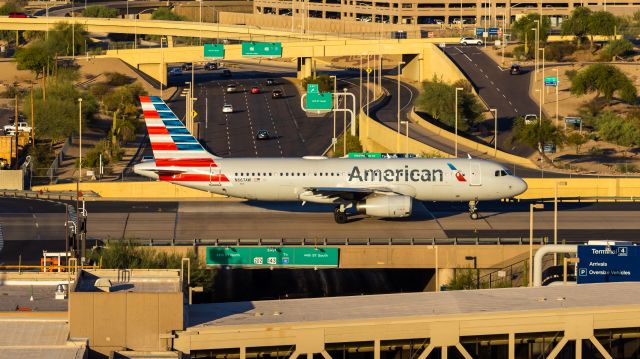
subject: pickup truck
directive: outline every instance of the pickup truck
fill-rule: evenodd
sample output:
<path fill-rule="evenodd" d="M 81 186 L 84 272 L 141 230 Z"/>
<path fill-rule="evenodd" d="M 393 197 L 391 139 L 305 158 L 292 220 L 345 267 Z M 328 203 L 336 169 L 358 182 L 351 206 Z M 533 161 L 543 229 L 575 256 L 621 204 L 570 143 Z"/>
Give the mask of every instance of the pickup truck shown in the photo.
<path fill-rule="evenodd" d="M 18 131 L 21 132 L 31 132 L 32 128 L 26 123 L 28 122 L 18 122 Z M 10 133 L 15 133 L 15 124 L 8 124 L 10 125 L 6 125 L 2 128 L 5 134 L 12 132 Z"/>

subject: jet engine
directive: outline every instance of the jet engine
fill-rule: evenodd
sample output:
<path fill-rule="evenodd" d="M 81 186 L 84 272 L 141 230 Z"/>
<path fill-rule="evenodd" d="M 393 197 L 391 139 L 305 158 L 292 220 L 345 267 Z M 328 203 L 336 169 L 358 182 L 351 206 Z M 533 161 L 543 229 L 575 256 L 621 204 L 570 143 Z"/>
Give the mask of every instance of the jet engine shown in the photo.
<path fill-rule="evenodd" d="M 407 217 L 411 215 L 412 211 L 412 199 L 410 196 L 400 195 L 372 195 L 363 200 L 356 203 L 356 209 L 358 213 L 372 216 L 383 217 Z"/>

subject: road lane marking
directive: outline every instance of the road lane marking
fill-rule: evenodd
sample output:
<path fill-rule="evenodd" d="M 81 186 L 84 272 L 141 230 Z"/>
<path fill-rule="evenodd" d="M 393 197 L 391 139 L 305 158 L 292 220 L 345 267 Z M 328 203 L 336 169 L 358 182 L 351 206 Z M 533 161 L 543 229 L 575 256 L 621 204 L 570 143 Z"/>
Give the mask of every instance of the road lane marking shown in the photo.
<path fill-rule="evenodd" d="M 502 91 L 498 88 L 495 89 L 499 92 L 500 92 Z"/>
<path fill-rule="evenodd" d="M 506 99 L 506 95 L 504 94 L 501 95 Z"/>
<path fill-rule="evenodd" d="M 466 55 L 468 54 L 464 54 L 464 58 L 465 57 L 471 62 L 473 62 L 471 58 L 468 56 Z"/>
<path fill-rule="evenodd" d="M 493 81 L 491 81 L 489 82 L 493 85 L 495 85 Z"/>
<path fill-rule="evenodd" d="M 512 105 L 511 101 L 508 101 L 509 105 Z"/>

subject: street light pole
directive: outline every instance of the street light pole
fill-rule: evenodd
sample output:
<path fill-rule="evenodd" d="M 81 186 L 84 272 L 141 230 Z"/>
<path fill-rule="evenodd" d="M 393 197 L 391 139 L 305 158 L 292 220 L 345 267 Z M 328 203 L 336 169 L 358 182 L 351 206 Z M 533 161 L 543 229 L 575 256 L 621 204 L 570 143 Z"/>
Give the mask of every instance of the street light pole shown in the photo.
<path fill-rule="evenodd" d="M 405 135 L 405 158 L 408 158 L 409 150 L 409 121 L 405 120 L 400 122 L 406 126 Z"/>
<path fill-rule="evenodd" d="M 497 109 L 493 108 L 495 109 L 490 109 L 490 113 L 492 110 L 494 113 L 494 157 L 497 157 L 497 153 L 498 133 L 498 118 Z"/>
<path fill-rule="evenodd" d="M 366 94 L 366 115 L 369 116 L 369 75 L 370 73 L 369 68 L 370 70 L 369 54 L 367 54 L 367 76 L 366 81 L 367 79 Z"/>
<path fill-rule="evenodd" d="M 465 259 L 468 260 L 473 260 L 474 271 L 476 272 L 476 289 L 480 289 L 479 276 L 479 270 L 477 266 L 477 256 L 465 256 Z"/>
<path fill-rule="evenodd" d="M 534 209 L 543 209 L 545 204 L 539 203 L 533 204 L 533 202 L 530 206 L 530 210 L 529 237 L 529 265 L 528 286 L 532 288 L 533 274 L 533 213 Z"/>
<path fill-rule="evenodd" d="M 338 104 L 337 91 L 337 78 L 335 75 L 331 75 L 330 78 L 333 78 L 334 88 L 333 94 L 333 98 L 334 102 L 332 111 L 333 113 L 333 135 L 332 139 L 333 151 L 335 155 L 336 143 L 337 139 L 336 138 L 336 112 L 335 110 Z"/>
<path fill-rule="evenodd" d="M 347 123 L 346 118 L 347 110 L 346 112 L 347 106 L 347 95 L 346 97 L 347 92 L 347 88 L 343 88 L 344 95 L 343 98 L 344 111 L 343 112 L 343 156 L 347 156 Z"/>
<path fill-rule="evenodd" d="M 402 61 L 398 63 L 397 80 L 397 123 L 396 146 L 396 153 L 399 153 L 399 144 L 400 132 L 401 112 L 400 108 L 401 102 L 400 104 L 401 85 L 400 81 L 401 69 L 401 65 L 405 64 L 406 63 Z"/>
<path fill-rule="evenodd" d="M 554 245 L 558 245 L 558 186 L 565 186 L 568 184 L 567 181 L 556 181 L 554 184 Z M 554 266 L 557 266 L 557 253 L 554 252 Z"/>
<path fill-rule="evenodd" d="M 454 155 L 456 159 L 458 156 L 458 91 L 461 91 L 465 89 L 458 87 L 456 88 L 455 89 L 455 123 L 454 128 L 455 126 L 455 132 L 454 143 L 455 141 L 454 148 Z"/>
<path fill-rule="evenodd" d="M 555 123 L 556 127 L 558 126 L 559 122 L 559 70 L 557 66 L 555 67 L 556 77 L 556 110 Z"/>

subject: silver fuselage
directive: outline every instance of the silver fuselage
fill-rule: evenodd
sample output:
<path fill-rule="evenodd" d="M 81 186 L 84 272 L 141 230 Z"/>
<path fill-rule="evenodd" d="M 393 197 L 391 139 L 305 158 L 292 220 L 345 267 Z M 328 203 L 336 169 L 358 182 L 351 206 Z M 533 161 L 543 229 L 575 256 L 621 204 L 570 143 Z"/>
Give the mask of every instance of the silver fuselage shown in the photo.
<path fill-rule="evenodd" d="M 520 178 L 506 173 L 504 167 L 494 162 L 476 159 L 360 159 L 313 157 L 297 158 L 215 158 L 215 165 L 208 167 L 156 167 L 156 163 L 152 161 L 136 165 L 135 170 L 138 174 L 217 194 L 262 201 L 305 201 L 323 203 L 336 203 L 342 200 L 315 195 L 309 190 L 319 188 L 372 189 L 409 196 L 424 201 L 477 201 L 494 200 L 513 197 L 522 193 L 527 189 L 526 183 Z M 179 170 L 181 174 L 170 174 Z M 160 176 L 156 173 L 170 173 Z"/>

